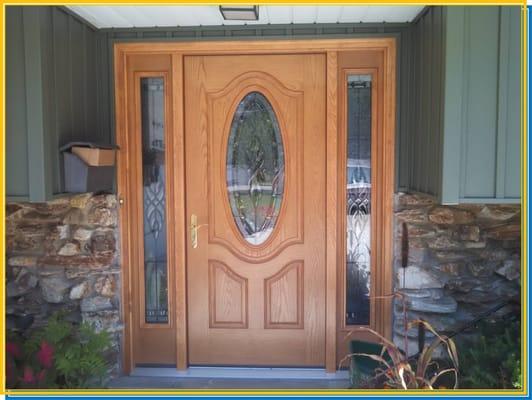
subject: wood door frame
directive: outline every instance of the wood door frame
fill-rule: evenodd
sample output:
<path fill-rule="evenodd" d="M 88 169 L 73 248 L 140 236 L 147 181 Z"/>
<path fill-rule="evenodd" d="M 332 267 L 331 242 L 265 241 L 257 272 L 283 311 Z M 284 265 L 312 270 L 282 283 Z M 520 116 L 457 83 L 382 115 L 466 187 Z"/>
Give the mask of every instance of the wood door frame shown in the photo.
<path fill-rule="evenodd" d="M 380 264 L 386 267 L 382 284 L 386 290 L 391 290 L 393 275 L 393 216 L 396 80 L 396 39 L 392 37 L 381 38 L 347 39 L 212 41 L 166 42 L 153 43 L 139 42 L 115 43 L 114 48 L 116 139 L 119 149 L 117 159 L 117 182 L 118 196 L 122 205 L 119 210 L 120 224 L 120 256 L 122 279 L 121 308 L 124 325 L 123 369 L 125 373 L 130 373 L 135 367 L 132 342 L 131 314 L 138 311 L 132 307 L 132 274 L 127 267 L 134 258 L 135 238 L 131 234 L 128 219 L 135 215 L 126 199 L 133 190 L 127 174 L 133 166 L 128 151 L 128 128 L 127 118 L 128 96 L 126 89 L 126 60 L 128 55 L 139 54 L 169 54 L 172 58 L 172 81 L 169 86 L 173 89 L 173 142 L 171 148 L 175 174 L 171 179 L 174 186 L 175 226 L 184 229 L 176 229 L 168 248 L 175 250 L 174 281 L 174 310 L 170 310 L 176 325 L 177 369 L 182 370 L 188 368 L 187 353 L 186 267 L 186 246 L 188 223 L 186 219 L 184 190 L 185 186 L 184 121 L 183 97 L 184 93 L 183 57 L 188 55 L 320 53 L 326 55 L 326 212 L 326 361 L 325 366 L 327 371 L 335 371 L 337 367 L 337 271 L 344 259 L 343 246 L 337 246 L 337 239 L 344 240 L 346 234 L 339 231 L 338 210 L 339 203 L 338 194 L 339 150 L 338 125 L 338 105 L 338 52 L 359 50 L 363 49 L 382 53 L 384 62 L 383 73 L 384 101 L 382 150 L 384 154 L 381 179 L 384 202 L 379 218 L 382 223 L 381 229 Z M 391 308 L 382 317 L 385 335 L 391 337 Z"/>

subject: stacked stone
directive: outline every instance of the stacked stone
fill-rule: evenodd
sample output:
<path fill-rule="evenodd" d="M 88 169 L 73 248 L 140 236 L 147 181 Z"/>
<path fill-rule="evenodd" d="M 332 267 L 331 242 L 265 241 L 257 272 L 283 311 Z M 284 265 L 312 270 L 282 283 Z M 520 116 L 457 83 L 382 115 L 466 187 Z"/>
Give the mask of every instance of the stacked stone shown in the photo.
<path fill-rule="evenodd" d="M 398 193 L 395 200 L 395 254 L 396 290 L 406 294 L 407 315 L 409 320 L 421 318 L 427 321 L 439 332 L 450 333 L 496 305 L 507 300 L 517 298 L 520 294 L 520 205 L 465 204 L 454 206 L 438 206 L 432 198 L 425 195 Z M 402 301 L 396 301 L 394 313 L 394 341 L 404 349 L 405 339 Z M 401 242 L 404 222 L 408 231 L 408 266 L 404 270 L 401 266 Z M 417 352 L 417 328 L 407 332 L 409 354 Z"/>
<path fill-rule="evenodd" d="M 119 302 L 120 298 L 119 283 L 118 216 L 117 201 L 115 195 L 95 195 L 88 193 L 59 198 L 46 203 L 9 202 L 6 207 L 6 283 L 8 328 L 14 328 L 14 321 L 25 315 L 31 315 L 35 318 L 30 330 L 44 325 L 51 314 L 60 310 L 66 313 L 65 318 L 73 322 L 85 321 L 91 323 L 97 331 L 107 330 L 112 338 L 112 348 L 109 354 L 109 360 L 112 364 L 111 376 L 119 372 L 120 338 L 123 327 L 121 323 Z"/>

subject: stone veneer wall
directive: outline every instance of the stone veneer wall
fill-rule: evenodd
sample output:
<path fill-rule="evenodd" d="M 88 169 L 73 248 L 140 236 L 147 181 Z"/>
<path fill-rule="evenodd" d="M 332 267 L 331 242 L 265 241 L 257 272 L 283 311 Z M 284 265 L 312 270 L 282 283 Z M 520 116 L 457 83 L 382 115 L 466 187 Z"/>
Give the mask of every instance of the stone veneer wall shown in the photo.
<path fill-rule="evenodd" d="M 116 197 L 112 195 L 93 195 L 89 193 L 61 198 L 47 203 L 8 203 L 6 207 L 7 306 L 8 326 L 13 322 L 12 316 L 32 314 L 35 318 L 32 328 L 41 327 L 55 310 L 67 310 L 67 318 L 74 321 L 88 321 L 97 328 L 109 331 L 113 339 L 113 350 L 111 358 L 115 375 L 119 370 L 122 327 L 120 316 L 120 275 L 118 240 L 118 214 Z M 452 331 L 502 300 L 518 296 L 520 291 L 520 205 L 475 205 L 439 206 L 430 197 L 401 193 L 396 195 L 395 208 L 395 252 L 396 290 L 407 294 L 408 319 L 423 318 L 441 332 Z M 394 340 L 402 347 L 404 342 L 403 316 L 401 303 L 397 301 L 394 316 Z M 409 238 L 409 261 L 404 276 L 401 266 L 402 222 L 406 222 Z M 410 353 L 417 351 L 416 330 L 408 332 Z"/>
<path fill-rule="evenodd" d="M 478 204 L 450 206 L 437 205 L 432 198 L 421 195 L 398 193 L 395 199 L 395 248 L 394 267 L 396 274 L 395 289 L 406 294 L 408 320 L 422 318 L 430 323 L 438 331 L 450 333 L 497 304 L 520 295 L 520 205 L 484 205 Z M 399 346 L 404 347 L 403 309 L 401 301 L 396 301 L 394 313 L 394 340 Z M 408 266 L 404 271 L 401 266 L 402 232 L 404 222 L 408 231 Z M 410 354 L 417 352 L 417 330 L 412 329 L 408 334 L 408 350 Z"/>
<path fill-rule="evenodd" d="M 89 193 L 61 198 L 45 203 L 8 202 L 6 206 L 6 262 L 7 328 L 12 328 L 18 316 L 29 314 L 35 316 L 31 329 L 42 326 L 53 312 L 60 310 L 66 311 L 66 319 L 77 322 L 88 321 L 97 329 L 110 331 L 113 346 L 108 357 L 113 366 L 110 377 L 120 372 L 120 353 L 122 326 L 120 318 L 120 280 L 117 201 L 115 195 L 94 195 Z"/>

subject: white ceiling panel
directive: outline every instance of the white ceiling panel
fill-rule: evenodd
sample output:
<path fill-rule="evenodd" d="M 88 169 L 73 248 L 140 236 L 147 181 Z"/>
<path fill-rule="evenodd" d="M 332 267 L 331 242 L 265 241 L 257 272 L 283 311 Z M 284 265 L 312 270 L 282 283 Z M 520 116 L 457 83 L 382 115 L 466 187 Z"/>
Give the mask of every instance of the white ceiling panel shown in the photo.
<path fill-rule="evenodd" d="M 339 22 L 343 23 L 352 22 L 350 23 L 362 22 L 367 14 L 370 7 L 368 6 L 345 6 L 342 11 Z"/>
<path fill-rule="evenodd" d="M 317 20 L 318 6 L 299 6 L 294 8 L 293 15 L 293 23 L 313 23 Z"/>
<path fill-rule="evenodd" d="M 69 6 L 70 9 L 86 20 L 93 25 L 99 28 L 102 27 L 129 27 L 130 23 L 126 20 L 119 14 L 116 14 L 110 7 L 102 6 L 95 7 L 83 6 Z"/>
<path fill-rule="evenodd" d="M 217 6 L 176 6 L 172 5 L 148 6 L 138 5 L 120 6 L 81 5 L 83 6 L 67 6 L 74 12 L 98 28 L 167 27 L 234 25 L 323 23 L 354 23 L 409 22 L 413 20 L 423 8 L 423 6 L 302 6 L 259 6 L 259 21 L 225 21 L 222 17 Z"/>
<path fill-rule="evenodd" d="M 344 7 L 342 6 L 322 6 L 318 8 L 318 14 L 316 22 L 323 23 L 335 23 L 339 22 L 340 17 Z"/>
<path fill-rule="evenodd" d="M 368 8 L 367 12 L 362 21 L 365 22 L 390 22 L 388 23 L 411 21 L 411 11 L 405 7 L 399 6 L 372 6 Z M 423 8 L 422 6 L 419 11 Z"/>
<path fill-rule="evenodd" d="M 293 9 L 295 7 L 289 6 L 259 6 L 259 13 L 261 9 L 261 7 L 268 17 L 269 23 L 274 24 L 287 24 L 293 22 L 293 14 L 294 16 Z"/>
<path fill-rule="evenodd" d="M 127 21 L 129 26 L 133 25 L 134 26 L 144 26 L 150 24 L 151 22 L 150 18 L 143 12 L 141 11 L 140 7 L 130 6 L 125 6 L 121 7 L 109 7 L 117 14 L 122 16 Z"/>

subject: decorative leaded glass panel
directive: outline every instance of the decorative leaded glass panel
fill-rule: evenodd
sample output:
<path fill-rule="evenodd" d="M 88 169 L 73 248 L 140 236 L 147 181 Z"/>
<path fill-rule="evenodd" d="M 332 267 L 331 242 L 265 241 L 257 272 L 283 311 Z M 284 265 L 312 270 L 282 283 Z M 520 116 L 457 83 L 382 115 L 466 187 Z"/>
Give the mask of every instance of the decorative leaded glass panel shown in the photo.
<path fill-rule="evenodd" d="M 347 169 L 346 196 L 347 236 L 346 273 L 346 325 L 369 325 L 370 319 L 370 280 L 371 258 L 371 75 L 350 75 L 347 81 Z"/>
<path fill-rule="evenodd" d="M 141 112 L 142 134 L 143 196 L 144 217 L 143 221 L 144 231 L 145 312 L 145 322 L 150 323 L 168 323 L 167 258 L 165 196 L 165 152 L 164 129 L 164 79 L 159 77 L 141 78 Z"/>
<path fill-rule="evenodd" d="M 277 118 L 269 101 L 260 92 L 251 92 L 244 97 L 239 104 L 233 117 L 227 149 L 227 188 L 229 201 L 235 222 L 240 232 L 248 243 L 256 245 L 263 243 L 271 234 L 275 226 L 280 210 L 284 189 L 284 150 L 281 135 Z"/>

